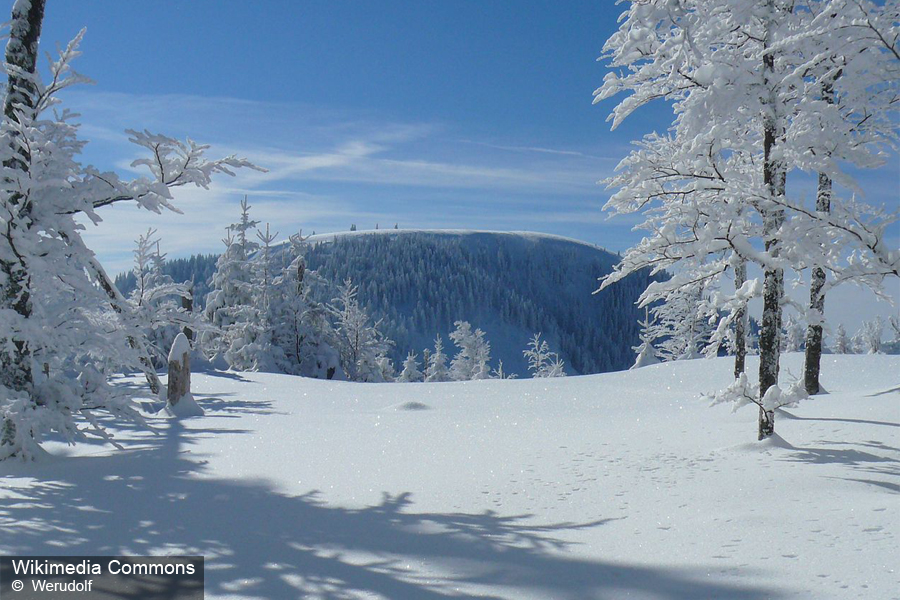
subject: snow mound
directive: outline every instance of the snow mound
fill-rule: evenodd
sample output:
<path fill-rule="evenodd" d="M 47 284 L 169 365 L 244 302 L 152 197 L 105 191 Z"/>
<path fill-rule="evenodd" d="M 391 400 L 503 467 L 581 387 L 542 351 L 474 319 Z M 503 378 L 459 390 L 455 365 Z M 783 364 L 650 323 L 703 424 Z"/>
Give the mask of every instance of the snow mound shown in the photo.
<path fill-rule="evenodd" d="M 183 418 L 199 416 L 203 416 L 205 412 L 196 402 L 192 394 L 188 393 L 179 400 L 177 404 L 173 406 L 167 403 L 164 409 L 158 414 L 161 416 L 167 416 L 173 418 Z"/>
<path fill-rule="evenodd" d="M 421 402 L 415 401 L 410 401 L 396 406 L 395 407 L 396 410 L 412 411 L 429 410 L 431 409 L 431 407 Z"/>
<path fill-rule="evenodd" d="M 776 433 L 765 440 L 746 443 L 720 449 L 719 452 L 748 453 L 757 453 L 780 449 L 789 450 L 796 450 L 796 448 Z"/>

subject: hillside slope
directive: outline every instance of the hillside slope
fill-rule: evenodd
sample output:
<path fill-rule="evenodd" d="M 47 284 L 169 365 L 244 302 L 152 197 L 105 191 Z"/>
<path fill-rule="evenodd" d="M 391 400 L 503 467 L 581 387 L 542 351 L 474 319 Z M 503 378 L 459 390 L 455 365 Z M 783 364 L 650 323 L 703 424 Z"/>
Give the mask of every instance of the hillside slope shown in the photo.
<path fill-rule="evenodd" d="M 391 357 L 398 370 L 410 349 L 421 357 L 424 348 L 432 348 L 435 335 L 440 334 L 450 355 L 455 351 L 448 337 L 455 320 L 466 320 L 485 331 L 492 347 L 492 366 L 502 360 L 505 372 L 527 376 L 527 367 L 522 353 L 533 333 L 541 332 L 554 351 L 560 352 L 570 374 L 585 374 L 625 369 L 633 363 L 641 312 L 633 305 L 650 280 L 645 273 L 637 274 L 595 295 L 599 277 L 609 273 L 619 257 L 599 247 L 562 237 L 543 234 L 441 230 L 376 230 L 314 235 L 307 246 L 307 265 L 334 285 L 350 278 L 359 288 L 359 301 L 375 319 L 382 319 L 382 329 L 395 344 Z M 193 268 L 198 300 L 204 298 L 215 256 L 168 261 L 165 268 L 177 282 L 190 279 Z M 116 281 L 125 295 L 134 287 L 133 275 L 123 274 Z M 331 300 L 334 289 L 320 292 L 322 300 Z"/>
<path fill-rule="evenodd" d="M 349 278 L 359 285 L 359 299 L 375 318 L 383 319 L 385 333 L 396 342 L 394 358 L 398 365 L 410 348 L 421 354 L 423 348 L 432 347 L 435 334 L 441 334 L 446 345 L 455 320 L 466 320 L 485 331 L 492 346 L 493 364 L 502 359 L 505 371 L 528 375 L 522 352 L 533 333 L 540 332 L 565 360 L 570 373 L 592 373 L 629 368 L 635 358 L 631 346 L 636 345 L 640 312 L 633 303 L 649 282 L 646 274 L 635 276 L 595 295 L 598 278 L 610 272 L 619 257 L 595 246 L 565 238 L 541 234 L 462 231 L 422 231 L 384 230 L 321 235 L 311 238 L 307 258 L 308 266 L 331 281 L 339 282 Z"/>
<path fill-rule="evenodd" d="M 755 411 L 710 406 L 697 395 L 723 387 L 731 378 L 732 361 L 726 358 L 668 363 L 633 371 L 561 379 L 424 384 L 356 384 L 259 373 L 195 374 L 194 391 L 207 416 L 179 421 L 148 416 L 153 432 L 131 426 L 113 430 L 124 452 L 106 446 L 47 444 L 59 456 L 34 464 L 0 463 L 0 553 L 9 555 L 202 554 L 206 556 L 206 599 L 302 599 L 457 600 L 473 597 L 509 600 L 647 600 L 750 599 L 839 600 L 897 599 L 898 479 L 900 472 L 900 357 L 831 355 L 823 358 L 823 385 L 832 392 L 778 414 L 777 439 L 756 443 Z M 802 354 L 787 354 L 782 373 L 801 373 Z"/>

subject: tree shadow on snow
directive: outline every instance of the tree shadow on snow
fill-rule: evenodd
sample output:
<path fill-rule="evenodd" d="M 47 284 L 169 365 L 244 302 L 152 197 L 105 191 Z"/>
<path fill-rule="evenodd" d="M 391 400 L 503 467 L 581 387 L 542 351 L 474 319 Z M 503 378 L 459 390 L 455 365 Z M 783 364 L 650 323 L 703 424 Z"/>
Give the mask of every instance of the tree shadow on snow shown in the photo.
<path fill-rule="evenodd" d="M 900 449 L 877 440 L 845 441 L 819 440 L 816 447 L 785 446 L 789 453 L 783 456 L 781 460 L 823 465 L 845 465 L 851 474 L 861 473 L 870 476 L 877 476 L 885 479 L 873 479 L 869 477 L 841 477 L 829 476 L 829 478 L 862 483 L 884 489 L 894 493 L 900 492 L 900 486 L 893 482 L 900 478 Z"/>
<path fill-rule="evenodd" d="M 707 575 L 713 568 L 668 568 L 597 561 L 566 555 L 566 544 L 554 535 L 574 528 L 601 527 L 605 521 L 537 526 L 529 524 L 529 515 L 502 516 L 491 511 L 480 513 L 415 513 L 411 493 L 384 494 L 381 503 L 358 509 L 325 504 L 314 492 L 298 496 L 282 494 L 264 481 L 215 479 L 205 474 L 204 456 L 195 452 L 194 438 L 207 435 L 230 435 L 234 431 L 203 428 L 203 420 L 193 420 L 189 429 L 174 419 L 161 434 L 141 442 L 142 447 L 107 456 L 54 459 L 38 464 L 3 463 L 0 481 L 15 476 L 29 477 L 26 487 L 13 488 L 0 502 L 0 548 L 9 555 L 194 554 L 206 555 L 206 593 L 281 599 L 311 597 L 344 600 L 366 594 L 393 599 L 429 600 L 470 598 L 477 588 L 484 598 L 516 598 L 526 594 L 572 600 L 611 599 L 627 595 L 674 600 L 720 597 L 736 600 L 779 597 L 777 590 L 714 581 Z"/>
<path fill-rule="evenodd" d="M 793 414 L 783 409 L 779 409 L 779 413 L 785 417 L 792 420 L 811 421 L 836 422 L 850 423 L 870 425 L 875 425 L 900 428 L 900 423 L 849 418 L 823 417 L 801 417 Z"/>
<path fill-rule="evenodd" d="M 900 386 L 896 387 L 885 390 L 868 395 L 868 397 L 875 397 L 888 394 L 895 393 L 900 393 Z"/>
<path fill-rule="evenodd" d="M 235 398 L 227 398 L 233 394 L 226 393 L 206 394 L 195 393 L 194 396 L 206 411 L 211 411 L 215 413 L 217 417 L 232 416 L 238 416 L 244 414 L 268 415 L 277 414 L 289 414 L 284 412 L 274 410 L 272 402 L 263 400 L 242 400 Z"/>
<path fill-rule="evenodd" d="M 210 377 L 228 379 L 240 382 L 251 382 L 251 380 L 246 378 L 238 372 L 232 371 L 223 371 L 208 367 L 192 364 L 192 373 L 194 373 Z"/>

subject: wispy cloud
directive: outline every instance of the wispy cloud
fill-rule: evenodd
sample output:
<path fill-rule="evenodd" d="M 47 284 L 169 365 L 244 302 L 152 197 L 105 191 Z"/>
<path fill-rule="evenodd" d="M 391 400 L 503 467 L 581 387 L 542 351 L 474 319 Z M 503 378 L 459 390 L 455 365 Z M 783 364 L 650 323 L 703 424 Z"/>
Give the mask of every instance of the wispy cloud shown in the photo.
<path fill-rule="evenodd" d="M 323 232 L 348 229 L 352 223 L 364 229 L 376 226 L 478 228 L 545 231 L 600 243 L 630 235 L 630 225 L 610 226 L 600 210 L 607 194 L 595 183 L 612 169 L 612 160 L 573 150 L 478 141 L 460 136 L 451 123 L 403 122 L 366 111 L 350 111 L 308 106 L 185 96 L 148 97 L 85 91 L 71 94 L 71 105 L 82 114 L 84 137 L 91 140 L 85 160 L 134 176 L 130 163 L 141 151 L 128 143 L 124 128 L 142 128 L 212 144 L 210 155 L 239 154 L 268 169 L 268 173 L 238 172 L 235 178 L 218 178 L 209 190 L 175 189 L 175 203 L 184 214 L 155 214 L 122 205 L 100 213 L 105 222 L 96 227 L 87 225 L 86 237 L 112 272 L 128 268 L 133 240 L 150 226 L 159 230 L 164 250 L 172 257 L 219 250 L 226 226 L 237 219 L 239 198 L 249 194 L 255 219 L 271 223 L 284 237 L 298 230 Z"/>
<path fill-rule="evenodd" d="M 490 148 L 512 152 L 525 152 L 563 156 L 567 156 L 584 158 L 602 161 L 613 161 L 618 162 L 622 157 L 606 156 L 599 156 L 579 151 L 548 148 L 533 146 L 523 146 L 498 144 L 466 139 L 459 139 L 460 143 L 470 144 Z"/>

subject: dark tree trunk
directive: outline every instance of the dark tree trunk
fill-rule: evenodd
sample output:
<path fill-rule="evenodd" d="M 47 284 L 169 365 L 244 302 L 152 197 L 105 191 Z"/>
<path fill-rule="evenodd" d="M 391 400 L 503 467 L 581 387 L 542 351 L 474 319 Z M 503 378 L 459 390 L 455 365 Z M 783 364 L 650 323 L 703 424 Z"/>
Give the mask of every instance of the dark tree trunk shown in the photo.
<path fill-rule="evenodd" d="M 6 97 L 4 103 L 5 135 L 13 150 L 13 156 L 4 161 L 5 170 L 27 175 L 31 158 L 27 149 L 15 143 L 16 131 L 14 126 L 20 123 L 18 111 L 32 118 L 37 99 L 37 90 L 32 76 L 35 71 L 45 0 L 32 0 L 28 6 L 16 4 L 12 12 L 5 61 L 8 66 L 17 68 L 20 72 L 9 72 Z M 0 271 L 3 282 L 0 286 L 0 309 L 12 309 L 24 320 L 29 319 L 32 313 L 29 269 L 24 257 L 18 252 L 15 238 L 22 233 L 15 231 L 23 226 L 27 231 L 31 227 L 29 198 L 21 193 L 11 192 L 7 201 L 19 216 L 8 221 L 5 230 L 0 231 L 13 258 L 0 260 Z M 10 351 L 0 352 L 0 384 L 11 390 L 30 393 L 33 387 L 32 348 L 13 331 Z M 16 436 L 16 427 L 11 420 L 4 419 L 0 425 L 0 445 L 14 445 Z M 9 190 L 17 186 L 10 176 L 4 182 Z"/>
<path fill-rule="evenodd" d="M 45 0 L 31 0 L 27 7 L 14 6 L 10 26 L 9 40 L 6 50 L 6 63 L 14 66 L 25 73 L 12 73 L 8 74 L 8 88 L 4 106 L 4 114 L 9 119 L 18 123 L 17 110 L 34 109 L 37 91 L 33 78 L 29 76 L 35 73 L 39 41 L 44 13 Z M 18 152 L 26 152 L 23 148 Z"/>
<path fill-rule="evenodd" d="M 735 379 L 739 378 L 741 374 L 745 372 L 745 367 L 747 348 L 746 344 L 747 340 L 748 316 L 746 302 L 737 311 L 735 318 L 735 360 L 734 373 Z M 735 269 L 735 289 L 738 290 L 743 286 L 747 278 L 747 268 L 746 261 L 742 259 Z"/>
<path fill-rule="evenodd" d="M 28 150 L 13 140 L 17 136 L 14 126 L 20 122 L 20 112 L 32 118 L 37 100 L 37 89 L 33 79 L 44 10 L 44 0 L 32 0 L 28 6 L 14 6 L 5 57 L 6 64 L 19 70 L 8 75 L 7 93 L 4 103 L 4 117 L 7 123 L 6 136 L 14 151 L 12 156 L 3 162 L 8 171 L 17 171 L 24 176 L 28 174 L 31 158 Z M 29 197 L 17 192 L 12 192 L 7 200 L 18 213 L 18 218 L 8 221 L 5 231 L 0 232 L 5 238 L 13 258 L 0 261 L 0 270 L 4 283 L 0 291 L 0 308 L 10 308 L 24 319 L 30 318 L 32 310 L 31 304 L 29 267 L 16 247 L 17 228 L 24 227 L 29 230 L 31 226 Z M 4 352 L 0 356 L 0 384 L 17 391 L 30 391 L 33 385 L 31 349 L 24 340 L 13 337 L 11 355 Z M 8 423 L 4 426 L 3 439 L 11 435 L 7 429 L 12 425 Z M 16 184 L 8 177 L 6 183 L 14 188 Z"/>
<path fill-rule="evenodd" d="M 185 284 L 188 290 L 189 294 L 188 296 L 182 296 L 182 307 L 187 313 L 191 313 L 193 310 L 193 300 L 194 288 L 193 281 L 186 281 Z M 194 338 L 194 333 L 192 329 L 185 325 L 182 330 L 189 341 L 193 342 Z"/>
<path fill-rule="evenodd" d="M 780 244 L 779 231 L 784 220 L 784 211 L 780 205 L 785 193 L 786 176 L 782 160 L 778 158 L 775 151 L 781 131 L 778 112 L 778 94 L 775 81 L 775 57 L 773 51 L 769 51 L 773 26 L 781 10 L 774 0 L 767 0 L 769 15 L 764 43 L 763 70 L 763 83 L 769 94 L 764 98 L 763 141 L 763 176 L 769 198 L 765 201 L 762 211 L 765 249 L 770 257 L 777 258 Z M 784 290 L 784 274 L 781 268 L 770 266 L 765 269 L 763 300 L 763 311 L 759 342 L 760 355 L 759 378 L 760 409 L 758 435 L 761 440 L 774 434 L 774 410 L 765 410 L 762 405 L 762 400 L 769 388 L 778 384 L 782 317 L 782 302 Z"/>
<path fill-rule="evenodd" d="M 825 293 L 823 291 L 826 279 L 825 271 L 820 267 L 814 267 L 811 274 L 810 301 L 810 322 L 807 329 L 805 357 L 804 382 L 807 393 L 812 395 L 820 392 L 820 384 L 819 379 L 823 337 L 823 329 L 822 320 L 824 316 Z M 820 173 L 818 177 L 817 204 L 817 210 L 826 213 L 830 211 L 830 203 L 832 187 L 832 181 L 827 175 Z"/>
<path fill-rule="evenodd" d="M 821 266 L 817 266 L 812 269 L 810 291 L 810 314 L 806 337 L 804 383 L 806 391 L 809 395 L 818 394 L 821 390 L 819 379 L 823 337 L 823 326 L 825 297 L 824 288 L 827 275 Z M 827 214 L 831 211 L 832 181 L 825 173 L 819 173 L 818 179 L 816 211 L 822 214 Z M 824 101 L 830 104 L 834 102 L 832 81 L 826 81 L 822 87 L 822 96 Z"/>

